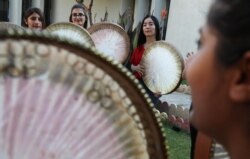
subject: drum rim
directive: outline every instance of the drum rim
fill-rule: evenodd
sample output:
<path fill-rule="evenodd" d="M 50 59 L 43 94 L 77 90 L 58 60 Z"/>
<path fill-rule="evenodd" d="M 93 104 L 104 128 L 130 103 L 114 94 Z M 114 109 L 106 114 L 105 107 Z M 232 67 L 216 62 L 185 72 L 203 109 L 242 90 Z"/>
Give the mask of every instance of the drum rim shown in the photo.
<path fill-rule="evenodd" d="M 124 52 L 124 60 L 123 58 L 121 62 L 124 63 L 128 57 L 129 56 L 130 48 L 130 39 L 128 35 L 124 29 L 119 25 L 115 23 L 107 22 L 101 22 L 93 24 L 90 28 L 87 29 L 90 34 L 91 35 L 92 35 L 96 32 L 100 30 L 111 29 L 113 30 L 122 36 L 125 41 L 126 46 L 125 48 L 126 52 Z"/>
<path fill-rule="evenodd" d="M 142 64 L 145 57 L 146 58 L 148 54 L 150 54 L 152 53 L 151 50 L 158 47 L 164 48 L 168 50 L 171 54 L 174 54 L 174 57 L 177 57 L 176 60 L 179 61 L 180 67 L 181 65 L 180 72 L 181 72 L 179 76 L 177 75 L 175 76 L 177 76 L 179 80 L 175 82 L 175 87 L 171 87 L 173 88 L 169 90 L 165 90 L 165 93 L 161 93 L 164 94 L 168 94 L 173 92 L 178 88 L 181 83 L 182 79 L 182 74 L 184 67 L 184 61 L 181 54 L 179 52 L 174 46 L 167 42 L 162 40 L 158 41 L 156 41 L 148 45 L 144 52 L 142 59 Z M 143 75 L 142 78 L 148 88 L 152 91 L 150 88 L 150 85 L 149 80 L 147 80 L 145 75 Z M 153 93 L 157 93 L 159 92 L 155 92 Z"/>
<path fill-rule="evenodd" d="M 54 23 L 48 26 L 45 30 L 49 31 L 50 32 L 51 32 L 64 29 L 67 30 L 71 30 L 77 32 L 78 34 L 79 35 L 84 39 L 88 38 L 87 39 L 87 40 L 91 46 L 95 46 L 93 39 L 92 40 L 91 36 L 87 30 L 82 27 L 79 26 L 75 24 L 68 22 L 57 22 L 59 23 Z"/>
<path fill-rule="evenodd" d="M 80 45 L 79 43 L 70 41 L 66 39 L 54 36 L 53 36 L 47 31 L 36 32 L 29 30 L 12 29 L 10 30 L 0 31 L 0 40 L 10 39 L 19 40 L 30 40 L 50 45 L 56 45 L 76 54 L 78 56 L 80 56 L 88 60 L 93 63 L 95 62 L 96 65 L 106 71 L 110 76 L 112 75 L 113 79 L 118 82 L 120 85 L 129 96 L 129 97 L 133 102 L 138 104 L 137 107 L 141 109 L 138 114 L 142 119 L 142 113 L 144 116 L 143 121 L 146 127 L 153 132 L 148 132 L 152 138 L 145 137 L 148 139 L 147 143 L 147 147 L 149 151 L 150 158 L 156 158 L 163 159 L 168 158 L 168 147 L 166 141 L 166 137 L 162 123 L 160 117 L 156 114 L 156 110 L 150 100 L 145 91 L 139 83 L 139 81 L 121 64 L 114 60 L 105 56 L 93 47 L 84 45 Z M 83 51 L 90 53 L 82 54 Z"/>

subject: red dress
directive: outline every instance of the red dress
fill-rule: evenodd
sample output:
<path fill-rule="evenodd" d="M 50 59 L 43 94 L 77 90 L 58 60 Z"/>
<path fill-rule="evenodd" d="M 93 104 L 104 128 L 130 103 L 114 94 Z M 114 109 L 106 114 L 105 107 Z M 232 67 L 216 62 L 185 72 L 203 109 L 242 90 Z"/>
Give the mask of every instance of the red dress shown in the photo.
<path fill-rule="evenodd" d="M 145 50 L 143 45 L 141 45 L 137 47 L 134 51 L 132 55 L 130 60 L 130 64 L 133 65 L 138 66 L 136 65 L 140 64 L 143 54 Z M 139 73 L 135 71 L 134 73 L 133 71 L 133 73 L 137 79 L 141 79 L 142 77 Z"/>

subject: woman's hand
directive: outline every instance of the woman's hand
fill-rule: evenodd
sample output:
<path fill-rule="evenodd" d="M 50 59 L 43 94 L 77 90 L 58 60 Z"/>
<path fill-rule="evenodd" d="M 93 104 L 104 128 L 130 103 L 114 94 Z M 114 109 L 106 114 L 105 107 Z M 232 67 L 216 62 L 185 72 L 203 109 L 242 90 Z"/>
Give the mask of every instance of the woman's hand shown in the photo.
<path fill-rule="evenodd" d="M 163 96 L 161 94 L 161 92 L 156 92 L 155 91 L 154 96 L 159 98 L 159 97 Z"/>
<path fill-rule="evenodd" d="M 131 68 L 132 72 L 137 72 L 142 76 L 144 73 L 144 67 L 142 65 L 138 64 L 139 65 L 133 65 L 132 63 Z"/>

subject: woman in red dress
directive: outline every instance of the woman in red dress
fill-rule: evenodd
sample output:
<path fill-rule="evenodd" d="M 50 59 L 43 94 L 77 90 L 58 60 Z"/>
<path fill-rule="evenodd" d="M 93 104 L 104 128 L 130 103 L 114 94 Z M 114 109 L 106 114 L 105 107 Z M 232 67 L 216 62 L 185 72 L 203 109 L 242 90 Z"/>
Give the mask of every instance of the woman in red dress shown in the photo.
<path fill-rule="evenodd" d="M 134 51 L 130 60 L 131 68 L 132 71 L 136 78 L 139 80 L 146 90 L 152 101 L 155 105 L 156 105 L 159 100 L 160 95 L 154 93 L 150 91 L 143 81 L 142 78 L 142 77 L 144 73 L 144 69 L 142 65 L 140 63 L 146 47 L 153 42 L 161 40 L 160 39 L 160 28 L 159 23 L 156 17 L 152 15 L 148 15 L 143 19 L 138 39 L 137 47 Z"/>

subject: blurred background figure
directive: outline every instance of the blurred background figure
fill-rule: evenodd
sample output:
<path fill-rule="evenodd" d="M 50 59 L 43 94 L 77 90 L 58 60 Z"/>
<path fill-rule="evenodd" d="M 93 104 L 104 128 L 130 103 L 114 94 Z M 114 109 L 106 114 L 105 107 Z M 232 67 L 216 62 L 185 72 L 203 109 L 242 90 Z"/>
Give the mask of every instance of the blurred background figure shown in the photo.
<path fill-rule="evenodd" d="M 130 61 L 131 70 L 135 76 L 140 82 L 143 85 L 151 99 L 155 106 L 159 102 L 159 98 L 161 96 L 150 91 L 143 81 L 142 77 L 144 73 L 144 69 L 142 65 L 140 63 L 143 55 L 148 45 L 156 41 L 159 41 L 161 37 L 160 34 L 160 29 L 159 22 L 155 16 L 151 15 L 146 15 L 142 21 L 142 24 L 140 30 L 140 34 L 139 32 L 137 47 L 132 54 Z"/>
<path fill-rule="evenodd" d="M 23 19 L 22 26 L 28 28 L 32 29 L 41 30 L 45 28 L 46 26 L 46 25 L 43 13 L 42 12 L 39 8 L 30 8 L 26 10 L 24 14 Z"/>
<path fill-rule="evenodd" d="M 213 138 L 224 146 L 232 159 L 248 159 L 250 154 L 250 82 L 250 12 L 249 8 L 250 4 L 250 0 L 216 0 L 212 5 L 208 14 L 206 25 L 202 28 L 201 35 L 201 45 L 196 56 L 191 61 L 187 69 L 187 78 L 192 90 L 192 94 L 193 108 L 190 114 L 190 121 L 199 131 Z"/>
<path fill-rule="evenodd" d="M 88 20 L 87 13 L 85 10 L 84 6 L 81 4 L 76 4 L 72 6 L 70 15 L 69 20 L 69 22 L 73 22 L 72 23 L 80 26 L 86 29 L 87 29 L 88 24 Z"/>

